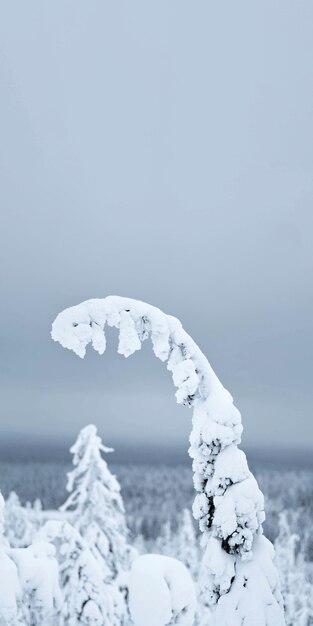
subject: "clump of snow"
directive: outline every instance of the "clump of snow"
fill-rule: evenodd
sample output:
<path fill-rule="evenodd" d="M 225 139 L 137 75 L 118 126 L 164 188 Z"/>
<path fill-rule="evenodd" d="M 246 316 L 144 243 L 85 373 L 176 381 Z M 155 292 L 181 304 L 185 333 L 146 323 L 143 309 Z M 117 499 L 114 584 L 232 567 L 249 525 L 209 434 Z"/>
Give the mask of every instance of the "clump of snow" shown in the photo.
<path fill-rule="evenodd" d="M 119 336 L 118 353 L 126 357 L 130 356 L 132 354 L 136 351 L 141 349 L 141 342 L 138 336 L 134 321 L 130 314 L 126 311 L 122 311 L 120 315 L 120 319 L 119 328 L 120 329 Z"/>
<path fill-rule="evenodd" d="M 220 382 L 206 358 L 178 320 L 145 303 L 115 295 L 102 299 L 88 300 L 59 314 L 52 326 L 52 338 L 81 357 L 85 357 L 86 347 L 90 342 L 101 354 L 105 349 L 105 325 L 114 326 L 119 330 L 119 352 L 127 357 L 140 349 L 142 341 L 150 336 L 154 352 L 167 366 L 172 373 L 178 403 L 193 407 L 193 427 L 191 432 L 189 453 L 193 460 L 194 486 L 198 493 L 193 510 L 203 536 L 203 544 L 206 549 L 200 582 L 204 606 L 214 606 L 216 619 L 224 619 L 224 606 L 236 595 L 242 625 L 249 622 L 251 612 L 245 600 L 247 587 L 254 592 L 257 586 L 254 581 L 258 579 L 259 589 L 268 589 L 268 594 L 262 593 L 258 597 L 267 604 L 257 617 L 259 626 L 281 626 L 284 622 L 280 596 L 277 592 L 277 581 L 273 575 L 272 554 L 269 544 L 261 540 L 263 530 L 264 512 L 263 496 L 248 467 L 245 456 L 237 447 L 241 440 L 242 427 L 240 413 L 233 403 L 233 398 Z M 240 575 L 244 568 L 248 581 Z"/>
<path fill-rule="evenodd" d="M 182 626 L 193 626 L 196 608 L 196 595 L 193 581 L 186 567 L 177 559 L 155 554 L 148 554 L 137 558 L 132 565 L 129 583 L 129 604 L 131 616 L 135 626 L 165 626 L 171 624 L 176 624 Z"/>
<path fill-rule="evenodd" d="M 7 552 L 16 565 L 24 599 L 30 604 L 32 609 L 36 614 L 38 623 L 46 619 L 47 623 L 50 616 L 60 609 L 61 603 L 61 594 L 59 586 L 59 574 L 58 565 L 55 556 L 56 552 L 54 546 L 46 542 L 40 542 L 32 545 L 26 548 L 13 548 Z"/>

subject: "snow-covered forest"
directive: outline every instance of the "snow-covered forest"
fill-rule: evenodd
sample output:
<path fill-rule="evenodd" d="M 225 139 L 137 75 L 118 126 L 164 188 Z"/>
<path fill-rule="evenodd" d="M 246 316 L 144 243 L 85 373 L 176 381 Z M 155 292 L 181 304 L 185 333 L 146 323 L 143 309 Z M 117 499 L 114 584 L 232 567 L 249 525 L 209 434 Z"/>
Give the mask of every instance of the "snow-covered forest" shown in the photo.
<path fill-rule="evenodd" d="M 192 459 L 193 483 L 196 494 L 191 510 L 184 498 L 179 500 L 174 523 L 170 511 L 156 534 L 144 527 L 142 508 L 134 506 L 132 516 L 127 517 L 118 479 L 110 470 L 105 457 L 113 450 L 105 446 L 92 423 L 82 429 L 70 450 L 74 465 L 67 475 L 67 497 L 57 510 L 43 508 L 39 498 L 23 507 L 16 492 L 9 493 L 7 500 L 1 499 L 1 574 L 5 582 L 0 599 L 0 615 L 3 624 L 37 625 L 42 624 L 113 626 L 165 626 L 171 624 L 206 626 L 309 626 L 312 620 L 312 573 L 308 559 L 308 538 L 293 532 L 290 511 L 280 510 L 274 548 L 264 533 L 264 496 L 241 448 L 241 415 L 205 357 L 178 320 L 145 303 L 118 297 L 109 297 L 102 300 L 91 300 L 61 312 L 53 324 L 52 338 L 84 358 L 88 343 L 101 355 L 106 349 L 105 324 L 116 327 L 119 332 L 118 352 L 126 357 L 140 349 L 143 341 L 151 337 L 154 352 L 172 374 L 177 402 L 193 409 L 189 454 Z M 159 501 L 148 499 L 152 520 Z M 175 488 L 177 492 L 181 472 L 178 468 Z M 135 492 L 141 482 L 135 480 L 133 485 Z"/>
<path fill-rule="evenodd" d="M 91 519 L 90 545 L 88 549 L 66 504 L 75 491 L 66 492 L 67 479 L 66 472 L 78 474 L 77 465 L 71 467 L 66 462 L 21 464 L 1 462 L 0 467 L 3 493 L 5 497 L 3 532 L 3 545 L 10 546 L 10 555 L 16 549 L 23 549 L 43 539 L 54 545 L 68 545 L 64 554 L 58 549 L 56 555 L 60 571 L 60 603 L 55 597 L 54 620 L 46 615 L 44 623 L 96 624 L 106 623 L 85 613 L 78 617 L 76 602 L 84 602 L 98 582 L 99 567 L 112 567 L 112 560 L 99 553 L 99 537 L 110 535 L 110 528 L 103 526 L 97 529 L 100 499 L 80 501 L 84 512 L 83 519 Z M 190 469 L 187 465 L 171 466 L 114 464 L 114 454 L 103 454 L 100 441 L 95 434 L 95 426 L 86 430 L 97 440 L 96 457 L 101 453 L 109 465 L 99 462 L 103 483 L 97 486 L 104 495 L 106 486 L 111 485 L 112 491 L 104 503 L 108 519 L 113 522 L 107 507 L 113 507 L 112 514 L 117 512 L 121 525 L 117 545 L 125 546 L 125 528 L 127 535 L 126 546 L 130 561 L 142 554 L 160 554 L 178 559 L 187 567 L 196 586 L 201 552 L 197 528 L 191 514 L 193 491 Z M 286 615 L 286 626 L 309 626 L 313 619 L 313 547 L 311 535 L 313 471 L 309 470 L 289 470 L 258 468 L 255 475 L 265 495 L 266 513 L 265 533 L 275 543 L 275 562 L 279 572 Z M 39 608 L 35 608 L 35 590 L 31 594 L 24 592 L 18 599 L 19 622 L 2 616 L 2 623 L 40 624 Z M 113 503 L 115 495 L 120 507 L 126 506 L 121 518 Z M 71 567 L 71 585 L 65 585 L 67 566 Z M 89 582 L 85 589 L 88 595 L 84 596 L 84 585 L 80 585 L 80 579 L 88 576 Z M 201 602 L 197 608 L 195 625 L 201 618 Z M 69 611 L 73 611 L 70 621 L 65 621 Z M 116 554 L 115 568 L 119 567 L 120 560 Z M 127 610 L 127 623 L 131 626 L 132 622 Z M 95 616 L 100 608 L 93 605 Z M 120 482 L 121 492 L 115 489 Z M 76 573 L 81 566 L 79 579 Z M 77 441 L 83 439 L 85 430 Z M 91 463 L 90 472 L 95 470 Z"/>

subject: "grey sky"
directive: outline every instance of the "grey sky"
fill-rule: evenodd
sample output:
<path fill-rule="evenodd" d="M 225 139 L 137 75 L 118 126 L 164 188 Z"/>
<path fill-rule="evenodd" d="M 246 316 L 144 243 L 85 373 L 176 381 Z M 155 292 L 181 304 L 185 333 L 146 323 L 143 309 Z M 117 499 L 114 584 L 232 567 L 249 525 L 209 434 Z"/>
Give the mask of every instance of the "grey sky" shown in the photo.
<path fill-rule="evenodd" d="M 126 361 L 116 355 L 114 334 L 107 354 L 101 358 L 91 352 L 82 362 L 49 339 L 51 322 L 60 310 L 88 298 L 117 294 L 145 300 L 180 318 L 185 327 L 202 348 L 242 412 L 247 444 L 312 444 L 312 387 L 313 71 L 313 1 L 278 0 L 225 2 L 170 0 L 122 2 L 67 0 L 14 2 L 0 1 L 1 142 L 0 149 L 1 253 L 0 374 L 2 438 L 20 436 L 70 440 L 85 422 L 95 421 L 109 443 L 166 442 L 185 445 L 191 413 L 175 405 L 173 386 L 166 370 L 147 349 Z"/>

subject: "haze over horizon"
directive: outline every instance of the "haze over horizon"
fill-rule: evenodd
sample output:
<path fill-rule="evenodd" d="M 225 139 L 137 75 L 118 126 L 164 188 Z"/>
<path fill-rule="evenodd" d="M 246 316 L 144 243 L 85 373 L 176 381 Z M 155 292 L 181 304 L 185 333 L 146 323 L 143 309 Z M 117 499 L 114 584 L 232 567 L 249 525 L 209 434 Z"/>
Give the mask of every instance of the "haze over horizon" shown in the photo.
<path fill-rule="evenodd" d="M 116 354 L 116 333 L 110 333 L 107 352 L 102 358 L 90 351 L 83 362 L 50 339 L 51 322 L 62 309 L 92 297 L 116 294 L 144 300 L 179 318 L 203 351 L 242 413 L 244 428 L 243 446 L 312 447 L 313 249 L 313 133 L 312 2 L 295 3 L 270 1 L 227 4 L 200 2 L 195 6 L 184 0 L 160 1 L 152 7 L 142 0 L 129 4 L 56 0 L 48 4 L 31 1 L 17 4 L 1 3 L 0 38 L 1 110 L 0 185 L 1 226 L 0 395 L 1 440 L 72 442 L 81 426 L 95 422 L 108 445 L 186 447 L 192 414 L 175 403 L 173 383 L 164 365 L 156 360 L 149 345 L 126 361 Z"/>

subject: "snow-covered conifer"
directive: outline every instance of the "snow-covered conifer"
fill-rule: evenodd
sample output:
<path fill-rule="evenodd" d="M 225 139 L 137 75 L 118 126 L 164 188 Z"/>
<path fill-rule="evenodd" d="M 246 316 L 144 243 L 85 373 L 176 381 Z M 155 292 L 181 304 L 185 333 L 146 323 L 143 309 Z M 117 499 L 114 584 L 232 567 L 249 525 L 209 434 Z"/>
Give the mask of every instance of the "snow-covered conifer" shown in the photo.
<path fill-rule="evenodd" d="M 78 531 L 65 521 L 55 520 L 48 520 L 38 532 L 37 540 L 44 540 L 53 543 L 55 547 L 60 571 L 60 579 L 62 599 L 61 619 L 60 624 L 68 626 L 120 626 L 121 622 L 119 617 L 123 609 L 117 605 L 121 600 L 116 589 L 112 586 L 104 583 L 100 565 L 87 544 L 80 535 Z"/>
<path fill-rule="evenodd" d="M 4 534 L 9 543 L 12 548 L 20 548 L 29 546 L 32 542 L 34 536 L 39 528 L 40 523 L 39 512 L 40 514 L 39 501 L 34 504 L 34 508 L 30 505 L 23 507 L 20 502 L 19 498 L 13 490 L 9 495 L 5 503 L 4 516 Z"/>
<path fill-rule="evenodd" d="M 138 556 L 147 553 L 147 545 L 145 540 L 142 534 L 140 534 L 136 536 L 133 542 L 133 546 Z"/>
<path fill-rule="evenodd" d="M 241 438 L 242 429 L 240 413 L 233 403 L 232 397 L 219 380 L 205 357 L 178 320 L 145 303 L 115 296 L 110 296 L 104 299 L 89 300 L 60 313 L 53 324 L 51 337 L 83 358 L 89 342 L 100 355 L 105 351 L 106 343 L 104 331 L 106 324 L 119 328 L 118 352 L 126 357 L 140 349 L 143 341 L 151 336 L 154 354 L 165 363 L 172 374 L 178 403 L 193 407 L 193 426 L 190 438 L 190 454 L 193 460 L 194 486 L 198 493 L 195 500 L 193 511 L 203 535 L 203 546 L 205 551 L 200 579 L 203 602 L 210 610 L 216 623 L 220 626 L 236 626 L 252 619 L 257 626 L 283 626 L 284 618 L 277 572 L 273 564 L 273 547 L 263 536 L 264 501 L 255 479 L 249 470 L 244 452 L 238 449 Z"/>
<path fill-rule="evenodd" d="M 78 531 L 96 559 L 101 570 L 102 580 L 106 583 L 111 583 L 111 595 L 114 595 L 114 614 L 117 620 L 118 626 L 122 626 L 127 620 L 127 586 L 125 573 L 130 567 L 133 551 L 127 540 L 128 530 L 126 525 L 124 507 L 120 491 L 120 486 L 115 476 L 110 471 L 101 453 L 112 452 L 112 449 L 104 446 L 94 425 L 89 425 L 82 429 L 70 451 L 72 452 L 74 468 L 68 475 L 67 490 L 71 493 L 60 510 L 67 513 L 71 523 Z"/>
<path fill-rule="evenodd" d="M 162 525 L 160 534 L 156 539 L 154 543 L 154 551 L 156 554 L 167 555 L 165 556 L 175 557 L 173 545 L 173 534 L 170 520 L 166 520 L 164 524 Z"/>
<path fill-rule="evenodd" d="M 15 626 L 18 621 L 18 602 L 20 601 L 22 593 L 20 584 L 18 578 L 18 572 L 15 564 L 7 553 L 8 545 L 7 541 L 3 538 L 4 528 L 4 510 L 5 502 L 1 493 L 0 494 L 0 578 L 1 582 L 0 587 L 0 626 Z"/>
<path fill-rule="evenodd" d="M 113 451 L 103 445 L 94 425 L 89 425 L 81 430 L 75 443 L 70 450 L 73 455 L 74 468 L 68 475 L 67 490 L 71 493 L 60 510 L 69 512 L 71 522 L 87 543 L 101 566 L 105 582 L 115 580 L 118 575 L 129 568 L 129 560 L 130 548 L 127 542 L 127 529 L 124 508 L 120 490 L 120 486 L 116 478 L 110 471 L 101 454 Z"/>
<path fill-rule="evenodd" d="M 311 564 L 306 562 L 301 547 L 300 537 L 296 534 L 292 533 L 288 517 L 288 511 L 283 511 L 279 517 L 279 533 L 275 542 L 275 560 L 280 576 L 282 592 L 284 603 L 286 622 L 286 626 L 310 626 L 313 622 L 313 584 Z"/>
<path fill-rule="evenodd" d="M 56 626 L 59 607 L 60 595 L 58 580 L 58 569 L 57 562 L 54 557 L 55 553 L 54 547 L 46 542 L 36 545 L 32 545 L 26 548 L 10 548 L 8 541 L 4 536 L 4 513 L 5 501 L 0 493 L 0 626 L 38 626 L 44 624 L 48 626 Z"/>
<path fill-rule="evenodd" d="M 200 557 L 200 553 L 192 518 L 190 511 L 188 509 L 184 509 L 179 517 L 179 524 L 176 532 L 173 538 L 175 557 L 185 565 L 189 570 L 194 578 L 196 578 L 198 574 Z"/>
<path fill-rule="evenodd" d="M 178 525 L 176 530 L 173 530 L 169 521 L 165 522 L 162 528 L 159 536 L 154 543 L 154 552 L 163 555 L 175 558 L 182 562 L 190 571 L 194 579 L 197 579 L 199 571 L 200 553 L 193 522 L 191 514 L 188 509 L 184 509 L 178 516 Z"/>

